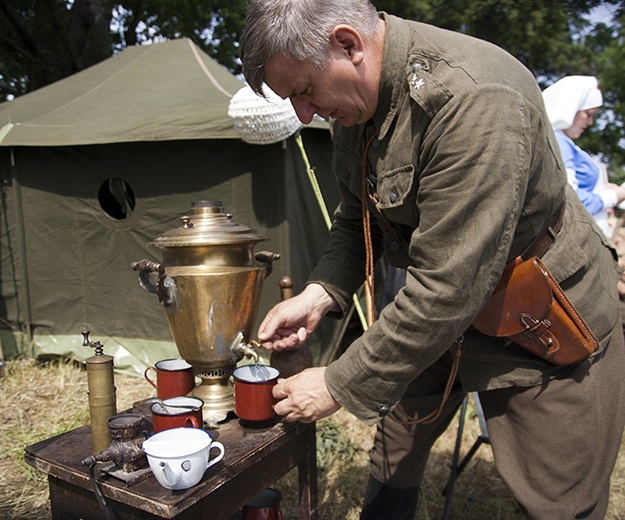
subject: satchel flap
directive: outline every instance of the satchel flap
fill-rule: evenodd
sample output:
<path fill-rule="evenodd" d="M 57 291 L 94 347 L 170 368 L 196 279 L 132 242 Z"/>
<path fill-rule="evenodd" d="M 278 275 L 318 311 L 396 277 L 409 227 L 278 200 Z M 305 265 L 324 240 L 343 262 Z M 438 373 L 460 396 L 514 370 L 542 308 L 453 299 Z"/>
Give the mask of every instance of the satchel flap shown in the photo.
<path fill-rule="evenodd" d="M 474 320 L 473 326 L 481 332 L 490 336 L 507 337 L 524 331 L 525 327 L 520 320 L 521 314 L 529 314 L 538 321 L 547 316 L 552 305 L 552 293 L 548 281 L 539 266 L 536 258 L 532 258 L 521 263 L 517 259 L 510 261 L 492 295 Z"/>

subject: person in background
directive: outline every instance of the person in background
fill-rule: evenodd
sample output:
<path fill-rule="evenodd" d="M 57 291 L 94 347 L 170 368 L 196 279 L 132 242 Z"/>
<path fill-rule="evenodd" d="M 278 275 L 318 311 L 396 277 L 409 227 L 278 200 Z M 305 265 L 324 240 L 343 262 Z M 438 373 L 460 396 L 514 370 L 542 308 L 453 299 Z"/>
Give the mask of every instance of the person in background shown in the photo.
<path fill-rule="evenodd" d="M 597 162 L 574 142 L 590 126 L 594 123 L 594 118 L 604 102 L 597 78 L 592 76 L 572 75 L 561 79 L 543 91 L 543 97 L 549 118 L 554 129 L 567 172 L 568 181 L 574 189 L 585 207 L 593 217 L 607 238 L 613 241 L 619 253 L 619 264 L 625 269 L 625 259 L 623 252 L 622 237 L 615 234 L 615 219 L 611 218 L 613 209 L 625 199 L 625 187 L 608 182 L 605 166 Z M 623 276 L 617 281 L 624 335 L 625 333 L 625 280 Z"/>
<path fill-rule="evenodd" d="M 588 210 L 607 237 L 612 238 L 614 227 L 611 223 L 609 217 L 613 208 L 625 199 L 625 187 L 607 182 L 607 174 L 603 165 L 598 163 L 586 152 L 573 142 L 580 137 L 586 129 L 594 123 L 594 118 L 603 103 L 602 94 L 597 79 L 592 76 L 572 75 L 561 79 L 543 91 L 543 96 L 548 116 L 554 129 L 567 172 L 569 182 L 575 189 L 584 206 Z"/>
<path fill-rule="evenodd" d="M 272 308 L 259 326 L 259 340 L 268 349 L 298 348 L 326 315 L 346 313 L 354 293 L 365 280 L 368 293 L 374 294 L 371 275 L 375 261 L 384 255 L 392 265 L 406 269 L 406 283 L 362 336 L 327 367 L 314 367 L 277 383 L 275 412 L 290 421 L 313 422 L 344 408 L 364 422 L 377 425 L 361 519 L 413 519 L 430 449 L 449 425 L 467 392 L 479 391 L 497 468 L 528 519 L 603 519 L 607 508 L 611 474 L 620 446 L 625 420 L 625 349 L 617 305 L 615 253 L 567 183 L 566 174 L 536 80 L 522 64 L 498 47 L 470 37 L 378 12 L 368 0 L 250 0 L 239 48 L 245 79 L 260 96 L 265 84 L 283 99 L 289 99 L 302 123 L 309 123 L 315 114 L 333 121 L 334 167 L 342 193 L 327 247 L 302 292 Z M 479 332 L 471 325 L 493 292 L 508 261 L 524 253 L 540 257 L 600 342 L 595 354 L 569 366 L 555 365 L 512 342 Z"/>

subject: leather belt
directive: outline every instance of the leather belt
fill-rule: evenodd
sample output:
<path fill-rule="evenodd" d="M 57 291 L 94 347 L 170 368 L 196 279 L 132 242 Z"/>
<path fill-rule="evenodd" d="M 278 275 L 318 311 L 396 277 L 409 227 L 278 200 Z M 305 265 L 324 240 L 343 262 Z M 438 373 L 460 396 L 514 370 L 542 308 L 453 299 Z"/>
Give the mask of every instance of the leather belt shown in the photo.
<path fill-rule="evenodd" d="M 540 258 L 547 250 L 562 227 L 566 203 L 566 199 L 563 199 L 562 203 L 553 215 L 546 221 L 538 234 L 530 244 L 523 252 L 520 256 L 525 260 L 534 257 Z"/>

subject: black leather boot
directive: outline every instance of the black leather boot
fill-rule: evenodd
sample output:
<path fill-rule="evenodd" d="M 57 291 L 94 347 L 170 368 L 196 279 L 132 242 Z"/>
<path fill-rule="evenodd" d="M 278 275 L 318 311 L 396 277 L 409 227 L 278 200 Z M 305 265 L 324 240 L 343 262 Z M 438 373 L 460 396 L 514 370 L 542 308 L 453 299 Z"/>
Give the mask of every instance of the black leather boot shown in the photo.
<path fill-rule="evenodd" d="M 413 520 L 416 510 L 419 492 L 419 488 L 397 488 L 391 487 L 379 481 L 370 475 L 364 500 L 363 508 L 361 512 L 360 520 Z"/>

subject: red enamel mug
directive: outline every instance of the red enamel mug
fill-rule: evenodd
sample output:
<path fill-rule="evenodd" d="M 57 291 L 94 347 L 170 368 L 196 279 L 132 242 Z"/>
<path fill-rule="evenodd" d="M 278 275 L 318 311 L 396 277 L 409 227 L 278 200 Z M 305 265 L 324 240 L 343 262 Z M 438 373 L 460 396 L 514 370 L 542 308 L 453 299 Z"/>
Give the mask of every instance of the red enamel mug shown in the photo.
<path fill-rule="evenodd" d="M 191 392 L 195 386 L 195 379 L 192 366 L 183 359 L 168 359 L 157 362 L 154 366 L 148 366 L 144 372 L 145 379 L 157 390 L 157 396 L 161 399 L 165 399 L 173 397 L 184 396 Z M 150 371 L 156 372 L 156 381 L 153 381 L 148 375 Z"/>
<path fill-rule="evenodd" d="M 202 399 L 194 397 L 181 396 L 167 399 L 151 404 L 150 409 L 152 416 L 153 429 L 155 433 L 174 428 L 184 427 L 203 428 L 203 420 L 202 407 L 204 403 Z"/>
<path fill-rule="evenodd" d="M 241 419 L 248 421 L 263 421 L 271 419 L 275 416 L 274 406 L 277 401 L 273 396 L 272 391 L 280 374 L 278 370 L 273 367 L 265 365 L 252 364 L 236 368 L 233 373 L 234 383 L 235 414 Z"/>
<path fill-rule="evenodd" d="M 282 497 L 280 492 L 272 488 L 268 488 L 243 507 L 243 520 L 282 520 L 283 516 L 280 506 L 280 502 Z"/>

